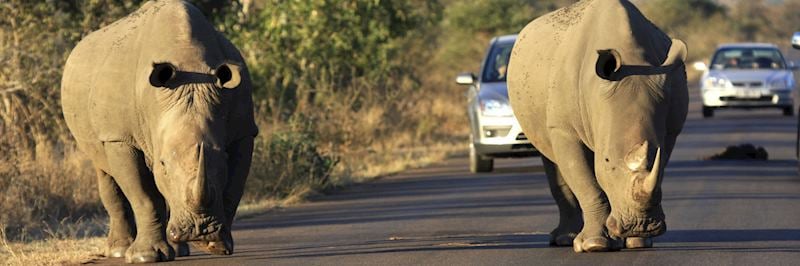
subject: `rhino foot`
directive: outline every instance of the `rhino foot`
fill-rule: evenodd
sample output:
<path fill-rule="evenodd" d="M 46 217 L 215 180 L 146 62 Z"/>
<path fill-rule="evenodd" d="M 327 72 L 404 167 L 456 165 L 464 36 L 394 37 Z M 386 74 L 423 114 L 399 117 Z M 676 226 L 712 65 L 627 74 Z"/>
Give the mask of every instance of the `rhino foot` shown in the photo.
<path fill-rule="evenodd" d="M 131 245 L 133 241 L 133 237 L 130 236 L 130 234 L 121 234 L 119 230 L 115 230 L 112 228 L 107 240 L 107 246 L 105 252 L 105 256 L 109 258 L 121 258 L 125 256 L 127 250 Z"/>
<path fill-rule="evenodd" d="M 631 249 L 648 248 L 652 248 L 653 246 L 653 242 L 652 238 L 646 237 L 628 237 L 625 241 L 625 248 Z"/>
<path fill-rule="evenodd" d="M 153 242 L 143 241 L 139 241 L 138 238 L 128 250 L 127 250 L 125 258 L 127 263 L 148 263 L 164 261 L 171 261 L 175 259 L 175 251 L 169 244 L 162 240 Z"/>
<path fill-rule="evenodd" d="M 109 246 L 107 249 L 106 253 L 106 257 L 113 258 L 120 258 L 124 257 L 127 250 L 129 246 Z"/>
<path fill-rule="evenodd" d="M 617 251 L 621 249 L 623 243 L 619 241 L 602 236 L 591 237 L 585 238 L 579 235 L 573 242 L 573 248 L 576 253 L 591 252 L 600 252 Z"/>
<path fill-rule="evenodd" d="M 576 253 L 589 252 L 600 252 L 609 250 L 609 243 L 607 238 L 601 237 L 595 237 L 587 239 L 576 238 L 573 243 L 573 248 Z"/>

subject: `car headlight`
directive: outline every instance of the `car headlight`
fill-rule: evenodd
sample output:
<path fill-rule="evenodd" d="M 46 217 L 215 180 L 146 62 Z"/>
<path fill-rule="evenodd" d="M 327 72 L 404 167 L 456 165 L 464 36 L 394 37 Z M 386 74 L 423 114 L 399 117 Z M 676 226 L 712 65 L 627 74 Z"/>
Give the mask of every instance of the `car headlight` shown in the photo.
<path fill-rule="evenodd" d="M 773 89 L 785 89 L 789 88 L 789 86 L 788 82 L 784 79 L 775 79 L 777 80 L 772 80 L 770 83 L 770 88 Z"/>
<path fill-rule="evenodd" d="M 496 100 L 481 100 L 480 103 L 481 111 L 482 115 L 487 116 L 493 116 L 497 117 L 504 116 L 513 116 L 513 111 L 510 106 L 506 101 Z"/>
<path fill-rule="evenodd" d="M 732 83 L 728 80 L 724 78 L 713 77 L 709 77 L 704 80 L 704 82 L 703 87 L 708 89 L 709 88 L 725 88 L 732 87 Z"/>

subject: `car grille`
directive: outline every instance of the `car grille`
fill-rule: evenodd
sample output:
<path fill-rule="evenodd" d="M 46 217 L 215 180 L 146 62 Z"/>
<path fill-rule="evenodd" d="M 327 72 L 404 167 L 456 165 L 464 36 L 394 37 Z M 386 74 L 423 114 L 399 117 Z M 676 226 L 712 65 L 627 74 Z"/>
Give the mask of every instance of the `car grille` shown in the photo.
<path fill-rule="evenodd" d="M 755 81 L 757 82 L 732 82 L 732 85 L 735 87 L 746 88 L 754 88 L 763 87 L 764 85 L 764 83 L 763 82 L 759 82 Z"/>
<path fill-rule="evenodd" d="M 762 96 L 759 98 L 741 98 L 729 96 L 721 97 L 720 98 L 721 101 L 740 101 L 747 102 L 747 101 L 751 102 L 768 101 L 772 101 L 772 96 L 768 95 L 766 96 Z"/>
<path fill-rule="evenodd" d="M 511 148 L 512 150 L 529 149 L 534 149 L 534 146 L 531 144 L 513 144 Z"/>

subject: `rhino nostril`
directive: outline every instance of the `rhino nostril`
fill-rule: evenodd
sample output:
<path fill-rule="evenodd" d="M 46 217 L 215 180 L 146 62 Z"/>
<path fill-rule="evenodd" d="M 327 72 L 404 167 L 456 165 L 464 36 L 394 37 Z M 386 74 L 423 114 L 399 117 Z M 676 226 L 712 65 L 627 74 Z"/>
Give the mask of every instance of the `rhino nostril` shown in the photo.
<path fill-rule="evenodd" d="M 609 217 L 606 222 L 606 226 L 612 236 L 619 236 L 623 233 L 621 228 L 620 227 L 618 222 L 613 216 L 609 216 Z"/>
<path fill-rule="evenodd" d="M 169 230 L 169 236 L 172 241 L 175 242 L 179 241 L 181 237 L 181 235 L 176 229 L 172 228 L 170 229 Z"/>

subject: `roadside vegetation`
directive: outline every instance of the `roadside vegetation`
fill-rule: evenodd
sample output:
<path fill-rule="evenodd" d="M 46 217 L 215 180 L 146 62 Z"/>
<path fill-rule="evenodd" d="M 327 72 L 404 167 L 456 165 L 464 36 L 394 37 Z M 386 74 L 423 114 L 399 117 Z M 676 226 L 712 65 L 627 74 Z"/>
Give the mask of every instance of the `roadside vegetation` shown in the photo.
<path fill-rule="evenodd" d="M 192 0 L 242 52 L 254 79 L 257 122 L 261 131 L 256 141 L 254 161 L 242 205 L 251 212 L 288 201 L 300 201 L 305 195 L 435 162 L 448 156 L 465 152 L 468 135 L 464 89 L 453 84 L 455 74 L 465 71 L 477 72 L 485 47 L 492 36 L 517 33 L 531 19 L 576 1 L 570 0 L 483 0 L 393 1 L 357 0 L 323 1 L 241 0 L 235 1 Z M 0 75 L 0 244 L 0 264 L 25 262 L 36 257 L 36 247 L 58 251 L 54 246 L 79 246 L 74 239 L 102 236 L 104 211 L 98 199 L 91 163 L 78 151 L 64 123 L 59 102 L 62 67 L 72 47 L 86 34 L 118 19 L 138 8 L 142 0 L 90 0 L 45 1 L 3 0 L 0 5 Z M 674 37 L 686 41 L 690 49 L 690 61 L 706 59 L 719 42 L 762 41 L 788 46 L 789 37 L 800 23 L 800 0 L 772 1 L 726 1 L 725 5 L 711 0 L 642 0 L 634 1 L 651 20 Z M 46 259 L 52 263 L 79 261 L 87 256 L 51 254 L 62 259 Z M 91 238 L 81 252 L 96 253 L 102 241 Z"/>
<path fill-rule="evenodd" d="M 707 61 L 719 44 L 734 42 L 762 42 L 773 43 L 787 51 L 790 47 L 790 40 L 793 33 L 800 30 L 800 0 L 784 0 L 780 1 L 758 0 L 687 0 L 683 1 L 663 0 L 632 0 L 649 19 L 672 37 L 681 39 L 686 42 L 689 48 L 689 63 L 697 61 Z M 700 73 L 688 67 L 687 72 L 690 82 L 699 78 Z"/>

